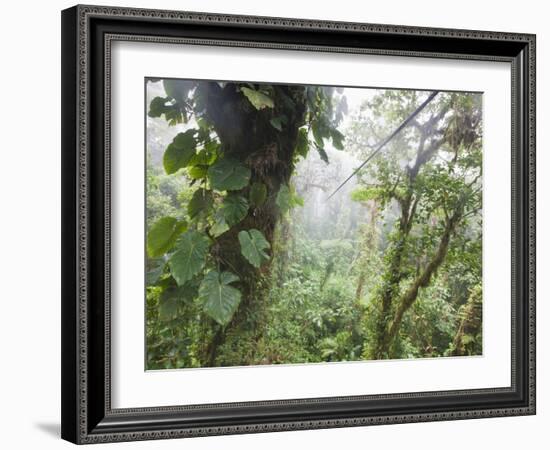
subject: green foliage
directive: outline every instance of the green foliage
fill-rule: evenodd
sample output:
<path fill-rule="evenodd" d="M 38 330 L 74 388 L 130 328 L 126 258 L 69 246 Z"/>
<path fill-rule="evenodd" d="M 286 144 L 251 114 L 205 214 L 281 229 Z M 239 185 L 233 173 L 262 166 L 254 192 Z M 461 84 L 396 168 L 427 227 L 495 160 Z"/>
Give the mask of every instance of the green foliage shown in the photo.
<path fill-rule="evenodd" d="M 164 115 L 166 120 L 169 124 L 173 126 L 184 122 L 184 116 L 183 114 L 176 104 L 173 103 L 169 97 L 165 98 L 159 97 L 155 97 L 151 102 L 149 111 L 148 116 L 152 118 L 156 118 L 160 117 Z"/>
<path fill-rule="evenodd" d="M 456 312 L 462 299 L 448 288 L 457 286 L 459 292 L 467 292 L 481 275 L 481 247 L 475 244 L 481 241 L 480 215 L 481 201 L 481 136 L 478 130 L 481 119 L 480 103 L 464 100 L 474 98 L 470 94 L 440 93 L 415 120 L 415 125 L 395 137 L 386 147 L 382 156 L 375 157 L 360 176 L 362 183 L 352 194 L 352 199 L 363 204 L 376 204 L 382 213 L 391 218 L 379 287 L 372 295 L 370 316 L 367 322 L 369 344 L 364 356 L 373 358 L 433 356 L 444 355 L 452 344 L 457 327 Z M 361 152 L 361 157 L 366 159 L 375 143 L 370 136 L 385 136 L 408 116 L 425 97 L 414 91 L 384 91 L 368 102 L 369 116 L 361 117 L 346 136 L 352 137 L 351 147 Z M 439 285 L 440 277 L 445 277 L 445 290 Z M 432 298 L 428 293 L 433 290 L 439 293 Z"/>
<path fill-rule="evenodd" d="M 200 188 L 194 192 L 192 197 L 188 204 L 187 209 L 188 214 L 190 219 L 194 219 L 203 214 L 207 214 L 213 206 L 214 200 L 213 196 L 212 191 Z"/>
<path fill-rule="evenodd" d="M 231 193 L 225 197 L 222 204 L 221 209 L 223 216 L 228 227 L 232 227 L 241 221 L 247 214 L 249 208 L 247 199 L 240 195 Z"/>
<path fill-rule="evenodd" d="M 344 143 L 345 137 L 341 132 L 334 128 L 330 128 L 330 135 L 332 139 L 332 143 L 334 147 L 338 150 L 344 150 Z"/>
<path fill-rule="evenodd" d="M 196 231 L 188 231 L 181 236 L 177 243 L 175 252 L 170 258 L 168 262 L 171 274 L 180 287 L 190 280 L 201 271 L 205 264 L 206 258 L 210 243 L 207 237 Z"/>
<path fill-rule="evenodd" d="M 307 93 L 308 105 L 311 111 L 311 116 L 310 127 L 313 138 L 313 145 L 316 149 L 321 159 L 328 164 L 329 160 L 325 147 L 326 141 L 331 141 L 334 148 L 338 150 L 343 150 L 345 137 L 337 128 L 343 117 L 344 111 L 347 111 L 347 105 L 345 101 L 345 97 L 336 98 L 335 89 L 330 87 L 308 87 Z M 303 137 L 301 138 L 300 145 L 300 150 L 304 149 Z"/>
<path fill-rule="evenodd" d="M 166 264 L 163 258 L 158 260 L 152 260 L 148 263 L 154 267 L 147 271 L 146 276 L 146 284 L 151 286 L 156 285 L 160 278 L 163 274 Z"/>
<path fill-rule="evenodd" d="M 205 276 L 199 288 L 199 298 L 203 303 L 204 311 L 218 323 L 221 325 L 225 325 L 229 322 L 237 308 L 241 298 L 241 294 L 239 290 L 229 285 L 239 280 L 237 276 L 229 272 L 218 273 L 217 271 L 210 271 Z"/>
<path fill-rule="evenodd" d="M 173 217 L 163 217 L 156 222 L 155 222 L 148 232 L 147 237 L 147 251 L 149 256 L 154 258 L 161 256 L 166 253 L 171 249 L 177 238 L 186 229 L 187 225 L 185 221 L 179 221 Z"/>
<path fill-rule="evenodd" d="M 372 188 L 358 187 L 352 192 L 351 197 L 353 201 L 362 202 L 367 202 L 373 200 L 382 199 L 384 196 L 384 190 L 378 187 Z"/>
<path fill-rule="evenodd" d="M 281 185 L 281 186 L 277 194 L 275 203 L 279 208 L 280 212 L 284 215 L 296 206 L 303 206 L 303 199 L 297 195 L 293 187 L 289 187 L 288 185 Z"/>
<path fill-rule="evenodd" d="M 274 104 L 273 100 L 267 95 L 265 93 L 258 90 L 251 89 L 247 87 L 241 87 L 241 90 L 253 106 L 258 110 L 266 108 L 273 108 Z M 277 123 L 281 125 L 280 119 Z M 277 128 L 274 124 L 273 127 Z"/>
<path fill-rule="evenodd" d="M 160 320 L 166 322 L 172 320 L 177 317 L 179 311 L 187 302 L 191 302 L 197 293 L 195 288 L 191 285 L 187 284 L 182 286 L 169 286 L 161 292 L 159 299 L 159 314 Z"/>
<path fill-rule="evenodd" d="M 308 132 L 306 128 L 300 128 L 298 134 L 297 142 L 295 150 L 295 154 L 300 157 L 305 158 L 307 155 L 309 149 Z"/>
<path fill-rule="evenodd" d="M 181 212 L 182 202 L 187 202 L 192 192 L 188 185 L 187 181 L 184 177 L 167 175 L 162 168 L 152 166 L 148 163 L 146 180 L 147 186 L 147 201 L 146 216 L 148 229 L 152 226 L 154 222 L 162 217 L 167 216 L 178 217 L 182 216 Z"/>
<path fill-rule="evenodd" d="M 395 316 L 399 301 L 428 265 L 439 247 L 448 220 L 460 204 L 464 215 L 456 225 L 441 263 L 404 313 L 398 332 L 382 357 L 405 358 L 481 353 L 481 291 L 475 288 L 481 285 L 481 186 L 480 103 L 475 95 L 443 93 L 417 119 L 418 124 L 403 131 L 346 186 L 345 192 L 328 202 L 325 195 L 350 173 L 350 165 L 365 159 L 374 146 L 411 112 L 426 94 L 412 91 L 377 91 L 344 131 L 339 127 L 348 109 L 344 91 L 333 88 L 177 80 L 163 80 L 164 94 L 151 99 L 148 116 L 175 127 L 164 141 L 149 148 L 164 167 L 147 161 L 147 251 L 146 270 L 147 368 L 152 369 L 229 365 L 351 361 L 375 357 L 382 323 Z M 441 146 L 415 170 L 421 128 L 431 117 L 449 107 L 426 144 L 441 138 Z M 381 293 L 391 292 L 390 309 L 383 311 Z M 404 210 L 414 213 L 410 225 L 401 219 Z M 231 99 L 229 103 L 215 104 L 221 98 Z M 346 153 L 355 154 L 352 164 Z M 291 152 L 288 162 L 281 157 Z"/>
<path fill-rule="evenodd" d="M 276 203 L 280 210 L 283 215 L 290 210 L 291 206 L 291 195 L 289 187 L 286 185 L 282 185 L 279 190 L 276 197 Z"/>
<path fill-rule="evenodd" d="M 269 255 L 265 252 L 271 247 L 269 243 L 261 232 L 255 229 L 251 229 L 247 231 L 245 230 L 239 232 L 238 237 L 240 243 L 242 255 L 246 258 L 249 263 L 258 268 L 266 261 L 269 259 Z"/>
<path fill-rule="evenodd" d="M 243 188 L 248 184 L 251 174 L 250 169 L 232 158 L 225 158 L 218 161 L 209 167 L 207 174 L 212 188 L 219 191 L 226 191 L 239 190 Z"/>
<path fill-rule="evenodd" d="M 230 229 L 229 225 L 227 224 L 223 210 L 219 209 L 215 214 L 213 220 L 214 222 L 210 228 L 210 234 L 214 237 L 218 237 Z"/>
<path fill-rule="evenodd" d="M 167 174 L 172 174 L 178 171 L 178 170 L 187 166 L 195 154 L 196 146 L 196 141 L 194 137 L 196 130 L 190 129 L 183 133 L 177 134 L 170 145 L 166 149 L 163 160 L 164 168 Z"/>
<path fill-rule="evenodd" d="M 189 92 L 193 87 L 193 82 L 185 80 L 165 79 L 163 82 L 163 86 L 167 96 L 174 99 L 178 102 L 183 102 L 187 100 Z"/>

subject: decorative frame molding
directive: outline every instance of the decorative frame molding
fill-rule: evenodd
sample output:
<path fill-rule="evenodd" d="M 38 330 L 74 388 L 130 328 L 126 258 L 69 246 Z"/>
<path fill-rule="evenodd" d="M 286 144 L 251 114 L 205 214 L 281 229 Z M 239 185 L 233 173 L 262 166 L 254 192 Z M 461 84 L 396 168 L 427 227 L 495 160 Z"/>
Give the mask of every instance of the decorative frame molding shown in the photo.
<path fill-rule="evenodd" d="M 523 34 L 294 19 L 213 14 L 78 5 L 62 12 L 62 119 L 62 207 L 63 239 L 62 258 L 62 437 L 78 444 L 89 443 L 291 430 L 535 414 L 535 35 Z M 234 46 L 440 58 L 504 61 L 512 64 L 512 305 L 512 386 L 508 388 L 449 391 L 204 405 L 126 409 L 112 409 L 110 399 L 110 45 L 116 40 Z M 234 417 L 222 420 L 220 412 L 234 411 Z"/>

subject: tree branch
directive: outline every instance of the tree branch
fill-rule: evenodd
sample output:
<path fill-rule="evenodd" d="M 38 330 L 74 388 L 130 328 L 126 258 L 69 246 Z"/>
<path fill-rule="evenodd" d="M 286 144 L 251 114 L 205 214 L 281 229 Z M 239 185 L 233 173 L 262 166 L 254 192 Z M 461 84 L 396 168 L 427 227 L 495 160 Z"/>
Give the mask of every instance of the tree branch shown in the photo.
<path fill-rule="evenodd" d="M 421 274 L 417 277 L 413 283 L 402 296 L 399 301 L 399 305 L 397 309 L 383 344 L 384 349 L 387 350 L 395 337 L 401 324 L 404 313 L 410 308 L 416 299 L 421 288 L 427 287 L 433 274 L 442 264 L 446 256 L 452 234 L 462 217 L 464 199 L 461 199 L 454 212 L 447 222 L 442 236 L 437 249 L 429 263 L 425 267 Z"/>

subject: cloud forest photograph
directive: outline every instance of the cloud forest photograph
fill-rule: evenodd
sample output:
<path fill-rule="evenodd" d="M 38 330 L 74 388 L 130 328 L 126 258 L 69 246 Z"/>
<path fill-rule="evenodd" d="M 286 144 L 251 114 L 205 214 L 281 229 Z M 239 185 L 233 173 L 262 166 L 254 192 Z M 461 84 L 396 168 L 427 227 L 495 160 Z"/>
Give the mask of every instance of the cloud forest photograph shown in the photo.
<path fill-rule="evenodd" d="M 145 370 L 321 363 L 449 357 L 483 356 L 482 229 L 483 95 L 479 92 L 435 91 L 408 89 L 159 78 L 145 78 L 146 171 L 145 258 Z"/>

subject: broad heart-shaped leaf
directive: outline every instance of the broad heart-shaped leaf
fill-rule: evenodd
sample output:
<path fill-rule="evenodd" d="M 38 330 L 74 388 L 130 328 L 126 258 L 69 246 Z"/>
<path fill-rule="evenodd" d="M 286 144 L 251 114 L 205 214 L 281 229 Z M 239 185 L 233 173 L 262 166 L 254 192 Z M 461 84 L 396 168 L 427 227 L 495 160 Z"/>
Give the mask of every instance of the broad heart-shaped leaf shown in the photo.
<path fill-rule="evenodd" d="M 187 99 L 189 91 L 193 88 L 193 82 L 186 80 L 169 79 L 165 79 L 163 82 L 163 86 L 165 90 L 167 96 L 173 98 L 177 101 L 180 102 Z"/>
<path fill-rule="evenodd" d="M 179 133 L 173 140 L 171 144 L 169 144 L 164 153 L 163 160 L 163 165 L 167 174 L 172 174 L 176 172 L 181 168 L 186 167 L 196 153 L 196 142 L 194 136 L 197 130 L 193 129 L 190 129 L 182 133 Z"/>
<path fill-rule="evenodd" d="M 184 149 L 191 148 L 196 148 L 196 142 L 194 137 L 197 132 L 197 129 L 189 129 L 184 132 L 179 133 L 175 136 L 173 140 L 173 144 L 178 148 Z"/>
<path fill-rule="evenodd" d="M 291 193 L 289 188 L 286 184 L 282 184 L 277 194 L 276 199 L 276 203 L 280 210 L 283 215 L 290 210 L 291 206 Z"/>
<path fill-rule="evenodd" d="M 163 98 L 161 97 L 156 97 L 151 101 L 148 116 L 153 118 L 160 117 L 164 114 L 166 121 L 168 121 L 169 125 L 174 125 L 187 121 L 187 115 L 186 111 L 179 108 L 177 104 L 174 104 L 170 97 Z"/>
<path fill-rule="evenodd" d="M 240 190 L 248 184 L 251 174 L 250 169 L 233 159 L 229 158 L 225 158 L 215 162 L 208 170 L 208 178 L 212 188 L 221 191 Z"/>
<path fill-rule="evenodd" d="M 204 266 L 210 243 L 208 238 L 204 235 L 196 231 L 188 231 L 181 236 L 176 245 L 176 252 L 170 258 L 168 262 L 171 274 L 179 286 L 181 286 L 193 278 L 196 274 L 200 272 Z"/>
<path fill-rule="evenodd" d="M 270 244 L 259 230 L 251 229 L 247 231 L 245 230 L 239 232 L 238 237 L 241 248 L 241 253 L 254 267 L 259 268 L 263 262 L 269 259 L 269 255 L 264 251 L 270 248 Z"/>
<path fill-rule="evenodd" d="M 211 208 L 213 204 L 213 198 L 212 191 L 201 188 L 198 188 L 194 193 L 191 199 L 188 204 L 187 208 L 188 214 L 190 219 L 195 219 L 198 215 L 202 213 L 206 214 Z"/>
<path fill-rule="evenodd" d="M 234 225 L 241 221 L 247 214 L 248 210 L 248 204 L 247 200 L 243 196 L 236 194 L 228 194 L 224 200 L 221 208 L 222 210 L 225 221 L 229 227 Z"/>
<path fill-rule="evenodd" d="M 187 224 L 183 221 L 179 221 L 175 218 L 166 216 L 159 219 L 152 225 L 147 234 L 147 252 L 150 257 L 155 258 L 161 256 L 171 249 L 177 238 L 186 228 Z"/>
<path fill-rule="evenodd" d="M 256 182 L 251 185 L 249 192 L 249 198 L 250 202 L 254 207 L 258 207 L 262 205 L 265 201 L 267 197 L 267 188 L 265 184 L 258 182 Z"/>
<path fill-rule="evenodd" d="M 153 118 L 160 117 L 166 110 L 167 109 L 165 105 L 166 105 L 168 99 L 161 97 L 156 97 L 151 101 L 149 109 L 148 116 Z"/>
<path fill-rule="evenodd" d="M 203 308 L 206 313 L 218 323 L 223 326 L 229 323 L 239 304 L 241 299 L 241 292 L 236 288 L 229 284 L 239 280 L 239 278 L 230 272 L 224 272 L 210 271 L 205 276 L 199 288 L 199 298 L 202 302 Z"/>
<path fill-rule="evenodd" d="M 260 91 L 259 91 L 245 87 L 242 87 L 241 90 L 248 99 L 253 106 L 258 110 L 268 107 L 273 109 L 274 105 L 273 100 L 268 96 Z"/>

